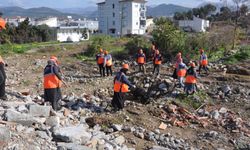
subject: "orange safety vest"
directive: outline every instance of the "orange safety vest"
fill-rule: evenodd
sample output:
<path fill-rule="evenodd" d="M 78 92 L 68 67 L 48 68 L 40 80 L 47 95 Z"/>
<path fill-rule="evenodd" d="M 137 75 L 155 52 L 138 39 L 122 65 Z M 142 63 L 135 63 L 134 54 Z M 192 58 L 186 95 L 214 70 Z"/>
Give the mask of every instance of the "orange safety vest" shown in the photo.
<path fill-rule="evenodd" d="M 189 83 L 193 84 L 197 83 L 197 79 L 192 75 L 187 75 L 186 78 L 185 83 Z"/>
<path fill-rule="evenodd" d="M 155 59 L 154 64 L 159 65 L 163 62 L 160 60 L 159 59 L 159 55 L 154 57 L 156 58 Z"/>
<path fill-rule="evenodd" d="M 204 54 L 201 55 L 200 65 L 204 66 L 208 65 L 208 63 L 207 56 Z"/>
<path fill-rule="evenodd" d="M 185 70 L 187 69 L 180 69 L 179 71 L 178 69 L 177 75 L 180 77 L 184 77 L 185 76 L 187 71 Z"/>
<path fill-rule="evenodd" d="M 129 86 L 126 84 L 121 82 L 121 78 L 124 74 L 122 72 L 119 79 L 116 78 L 118 77 L 116 77 L 114 85 L 114 92 L 120 92 L 125 93 L 129 92 Z"/>
<path fill-rule="evenodd" d="M 103 64 L 104 62 L 104 56 L 101 54 L 100 53 L 97 59 L 97 63 L 99 64 Z"/>
<path fill-rule="evenodd" d="M 145 62 L 145 55 L 143 54 L 140 55 L 139 53 L 139 57 L 137 59 L 137 63 L 142 64 L 146 63 Z"/>
<path fill-rule="evenodd" d="M 108 66 L 112 66 L 112 59 L 108 59 L 110 60 L 107 60 L 106 65 Z"/>
<path fill-rule="evenodd" d="M 56 67 L 54 66 L 49 66 L 49 68 L 47 68 L 47 71 L 45 67 L 44 79 L 44 89 L 50 89 L 57 88 L 61 87 L 62 83 L 61 82 L 55 74 L 53 70 L 53 67 Z"/>

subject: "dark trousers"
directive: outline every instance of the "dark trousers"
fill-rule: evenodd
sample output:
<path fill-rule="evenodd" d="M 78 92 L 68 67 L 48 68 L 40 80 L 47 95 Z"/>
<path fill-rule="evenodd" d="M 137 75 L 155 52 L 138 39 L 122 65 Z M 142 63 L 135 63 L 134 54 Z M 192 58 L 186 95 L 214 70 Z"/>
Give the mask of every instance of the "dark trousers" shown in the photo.
<path fill-rule="evenodd" d="M 114 95 L 111 103 L 115 111 L 118 111 L 123 109 L 124 107 L 124 102 L 125 104 L 124 97 L 124 93 L 118 92 L 114 92 Z"/>
<path fill-rule="evenodd" d="M 103 65 L 105 64 L 99 64 L 99 69 L 100 75 L 104 77 L 105 75 L 105 67 Z"/>
<path fill-rule="evenodd" d="M 207 66 L 201 65 L 199 67 L 199 75 L 201 73 L 201 69 L 205 70 L 207 74 L 209 70 Z"/>
<path fill-rule="evenodd" d="M 160 71 L 160 65 L 156 64 L 154 66 L 153 73 L 154 75 L 156 71 L 156 75 L 159 75 Z"/>
<path fill-rule="evenodd" d="M 143 72 L 145 74 L 146 73 L 146 69 L 144 64 L 138 64 L 139 66 L 139 72 Z"/>
<path fill-rule="evenodd" d="M 112 77 L 113 73 L 112 70 L 112 66 L 106 66 L 107 77 L 108 75 L 109 77 L 109 73 Z"/>
<path fill-rule="evenodd" d="M 5 89 L 6 76 L 4 68 L 4 64 L 1 63 L 0 66 L 0 99 L 6 100 L 7 96 L 6 98 Z"/>
<path fill-rule="evenodd" d="M 58 103 L 59 101 L 62 97 L 61 93 L 61 89 L 59 88 L 55 88 L 51 89 L 45 89 L 44 92 L 44 97 L 45 101 L 49 101 L 51 104 L 53 109 L 57 111 L 58 109 L 59 111 L 60 107 Z"/>

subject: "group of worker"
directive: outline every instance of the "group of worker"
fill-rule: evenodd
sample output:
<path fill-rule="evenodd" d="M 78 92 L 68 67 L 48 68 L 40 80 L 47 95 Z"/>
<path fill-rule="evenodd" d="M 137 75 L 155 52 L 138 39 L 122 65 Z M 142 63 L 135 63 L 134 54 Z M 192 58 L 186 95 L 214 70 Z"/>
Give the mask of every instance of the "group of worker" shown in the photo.
<path fill-rule="evenodd" d="M 107 76 L 111 75 L 111 76 L 113 75 L 112 66 L 113 65 L 111 53 L 110 55 L 107 50 L 104 50 L 101 48 L 99 53 L 96 56 L 96 60 L 99 67 L 100 76 L 103 77 L 105 77 L 105 68 L 106 70 Z"/>

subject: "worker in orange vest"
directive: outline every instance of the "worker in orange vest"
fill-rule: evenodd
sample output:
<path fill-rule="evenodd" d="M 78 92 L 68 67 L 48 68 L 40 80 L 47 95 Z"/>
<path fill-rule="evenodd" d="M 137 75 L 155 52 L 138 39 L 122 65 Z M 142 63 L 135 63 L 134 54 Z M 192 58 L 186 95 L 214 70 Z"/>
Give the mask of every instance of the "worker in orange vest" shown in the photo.
<path fill-rule="evenodd" d="M 110 55 L 106 49 L 104 52 L 104 66 L 106 69 L 107 75 L 108 77 L 110 73 L 111 77 L 113 75 L 112 68 L 112 58 L 111 53 Z"/>
<path fill-rule="evenodd" d="M 49 101 L 52 105 L 52 108 L 57 111 L 58 110 L 60 110 L 61 106 L 60 107 L 58 103 L 61 98 L 62 98 L 61 91 L 61 87 L 62 83 L 66 83 L 62 81 L 62 79 L 59 66 L 58 65 L 58 59 L 54 56 L 52 56 L 48 61 L 48 63 L 44 70 L 44 96 L 45 102 Z"/>
<path fill-rule="evenodd" d="M 199 70 L 199 75 L 201 73 L 201 69 L 204 69 L 206 72 L 207 75 L 209 70 L 207 66 L 208 64 L 208 60 L 207 56 L 202 48 L 201 50 L 200 48 L 200 55 L 201 53 L 200 58 L 199 63 L 200 61 Z"/>
<path fill-rule="evenodd" d="M 139 68 L 140 73 L 142 70 L 145 75 L 146 71 L 145 65 L 146 61 L 146 55 L 144 54 L 142 48 L 141 50 L 140 48 L 139 53 L 137 53 L 136 58 Z"/>
<path fill-rule="evenodd" d="M 157 76 L 158 76 L 160 72 L 160 66 L 162 63 L 162 57 L 159 51 L 160 50 L 156 50 L 156 53 L 153 60 L 154 67 L 153 72 L 153 76 L 155 73 L 155 71 Z"/>
<path fill-rule="evenodd" d="M 184 83 L 184 78 L 186 75 L 187 69 L 188 69 L 186 65 L 186 64 L 181 61 L 178 65 L 178 67 L 176 69 L 177 74 L 178 78 L 178 79 L 180 86 L 184 88 L 185 84 Z"/>
<path fill-rule="evenodd" d="M 0 31 L 4 29 L 6 29 L 6 23 L 4 19 L 3 18 L 2 19 L 0 15 Z"/>
<path fill-rule="evenodd" d="M 105 73 L 104 60 L 104 56 L 103 49 L 100 49 L 100 51 L 96 56 L 96 60 L 99 67 L 99 70 L 101 77 L 105 77 Z"/>
<path fill-rule="evenodd" d="M 6 77 L 7 79 L 4 67 L 7 66 L 3 60 L 1 56 L 0 57 L 0 99 L 3 100 L 7 100 L 7 97 L 5 93 L 5 87 Z"/>
<path fill-rule="evenodd" d="M 124 102 L 125 104 L 124 97 L 125 93 L 129 92 L 129 88 L 136 88 L 136 86 L 131 84 L 129 80 L 128 80 L 126 76 L 127 72 L 129 69 L 129 65 L 127 64 L 123 64 L 123 66 L 121 70 L 116 75 L 114 79 L 114 95 L 111 103 L 114 109 L 114 111 L 118 111 L 123 109 L 124 107 Z"/>
<path fill-rule="evenodd" d="M 177 70 L 177 69 L 179 65 L 179 63 L 183 62 L 182 55 L 180 51 L 176 56 L 176 62 L 174 67 L 174 71 L 172 76 L 174 79 L 178 79 Z"/>
<path fill-rule="evenodd" d="M 196 86 L 198 76 L 197 75 L 195 68 L 195 63 L 193 62 L 190 63 L 190 68 L 187 70 L 185 82 L 185 87 L 184 89 L 187 95 L 192 94 L 194 94 L 197 90 L 197 84 Z"/>

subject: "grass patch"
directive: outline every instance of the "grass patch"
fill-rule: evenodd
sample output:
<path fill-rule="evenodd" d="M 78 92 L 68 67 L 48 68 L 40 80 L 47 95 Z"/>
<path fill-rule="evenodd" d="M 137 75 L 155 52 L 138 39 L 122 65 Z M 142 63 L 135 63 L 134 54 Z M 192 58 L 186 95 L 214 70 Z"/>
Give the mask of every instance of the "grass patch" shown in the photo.
<path fill-rule="evenodd" d="M 19 44 L 6 44 L 0 45 L 0 54 L 6 54 L 19 53 L 17 54 L 25 53 L 25 52 L 34 48 L 40 48 L 38 47 L 48 46 L 53 44 L 57 44 L 59 42 L 53 41 L 51 42 L 44 42 L 40 43 L 34 42 L 36 43 Z"/>
<path fill-rule="evenodd" d="M 250 46 L 243 46 L 245 47 L 241 47 L 239 51 L 235 54 L 225 59 L 225 64 L 234 64 L 239 62 L 242 61 L 250 59 Z"/>
<path fill-rule="evenodd" d="M 209 97 L 205 91 L 199 91 L 197 92 L 193 95 L 186 96 L 188 95 L 184 94 L 179 94 L 177 97 L 177 98 L 176 102 L 180 104 L 184 107 L 194 109 L 196 110 L 197 109 L 202 105 L 205 103 L 211 103 L 211 101 Z"/>

